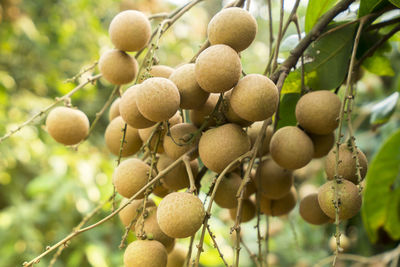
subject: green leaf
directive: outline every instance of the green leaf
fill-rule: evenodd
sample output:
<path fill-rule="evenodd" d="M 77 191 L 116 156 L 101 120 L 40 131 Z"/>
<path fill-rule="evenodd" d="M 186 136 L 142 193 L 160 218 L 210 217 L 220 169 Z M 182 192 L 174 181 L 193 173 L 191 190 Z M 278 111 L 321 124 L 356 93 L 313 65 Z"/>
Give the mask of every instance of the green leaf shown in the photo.
<path fill-rule="evenodd" d="M 290 72 L 286 79 L 284 83 L 281 91 L 281 95 L 287 94 L 290 93 L 300 93 L 301 91 L 301 74 L 299 70 L 295 70 L 295 71 Z"/>
<path fill-rule="evenodd" d="M 320 17 L 338 2 L 338 0 L 310 0 L 308 3 L 305 20 L 305 32 L 308 33 L 312 28 Z"/>
<path fill-rule="evenodd" d="M 361 17 L 371 13 L 375 11 L 377 11 L 381 9 L 385 6 L 389 4 L 388 0 L 361 0 L 358 14 L 358 17 Z"/>
<path fill-rule="evenodd" d="M 300 93 L 286 93 L 288 94 L 284 94 L 281 98 L 279 110 L 279 120 L 277 125 L 277 129 L 287 126 L 293 126 L 297 124 L 297 121 L 295 115 L 295 108 L 297 103 L 300 98 Z"/>
<path fill-rule="evenodd" d="M 400 239 L 400 187 L 396 186 L 400 177 L 400 130 L 388 138 L 379 150 L 369 166 L 369 169 L 367 174 L 363 200 L 362 213 L 363 223 L 372 242 L 376 242 L 378 238 L 377 232 L 382 227 L 389 235 L 393 239 Z"/>
<path fill-rule="evenodd" d="M 400 0 L 389 0 L 392 4 L 399 8 L 400 8 Z"/>
<path fill-rule="evenodd" d="M 392 68 L 390 60 L 386 57 L 381 55 L 374 55 L 374 56 L 367 58 L 363 63 L 363 67 L 364 67 L 369 71 L 377 75 L 382 76 L 394 76 L 394 72 Z"/>
<path fill-rule="evenodd" d="M 391 116 L 394 112 L 396 107 L 399 96 L 399 92 L 394 93 L 383 100 L 379 102 L 372 107 L 372 113 L 370 119 L 370 123 L 373 125 L 381 125 L 385 123 L 389 120 Z"/>
<path fill-rule="evenodd" d="M 306 84 L 314 90 L 329 90 L 338 87 L 343 81 L 346 75 L 351 54 L 355 30 L 357 26 L 353 24 L 332 32 L 318 40 L 305 51 L 305 59 L 310 62 L 304 65 L 307 75 Z M 335 23 L 326 30 L 332 29 L 340 24 Z"/>

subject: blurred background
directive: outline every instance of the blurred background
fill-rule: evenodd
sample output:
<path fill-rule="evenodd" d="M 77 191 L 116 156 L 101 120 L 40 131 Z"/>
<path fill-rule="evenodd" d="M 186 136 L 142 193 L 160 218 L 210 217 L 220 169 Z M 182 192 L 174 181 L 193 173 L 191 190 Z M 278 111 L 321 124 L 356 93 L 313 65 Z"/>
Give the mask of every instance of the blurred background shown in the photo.
<path fill-rule="evenodd" d="M 75 151 L 57 143 L 43 130 L 44 118 L 36 120 L 0 145 L 0 267 L 18 266 L 43 252 L 46 246 L 53 244 L 68 234 L 89 211 L 112 194 L 111 176 L 116 163 L 115 158 L 106 150 L 103 135 L 109 119 L 106 113 L 101 119 L 90 138 Z M 169 12 L 188 1 L 182 0 L 125 0 L 119 1 L 97 0 L 0 0 L 0 132 L 1 136 L 53 102 L 54 98 L 66 94 L 78 83 L 65 83 L 67 79 L 98 60 L 100 54 L 112 46 L 107 33 L 109 22 L 119 12 L 126 9 L 139 9 L 148 15 L 161 12 Z M 357 143 L 371 161 L 385 140 L 400 126 L 400 116 L 398 102 L 400 59 L 399 46 L 400 34 L 391 37 L 390 44 L 381 52 L 383 60 L 378 67 L 372 62 L 364 67 L 363 75 L 357 86 L 356 108 L 353 112 Z M 328 243 L 334 231 L 334 226 L 312 226 L 301 220 L 297 207 L 287 217 L 270 219 L 270 266 L 309 266 L 332 254 Z M 228 1 L 204 1 L 189 11 L 162 37 L 157 55 L 161 63 L 174 67 L 191 59 L 205 39 L 208 21 Z M 123 251 L 118 248 L 124 229 L 117 217 L 108 222 L 75 238 L 63 252 L 54 266 L 122 266 Z M 243 67 L 246 73 L 263 73 L 269 56 L 267 8 L 264 0 L 253 0 L 250 11 L 256 17 L 259 29 L 257 38 L 249 48 L 241 54 Z M 379 231 L 376 244 L 372 244 L 366 233 L 361 214 L 342 224 L 342 230 L 349 239 L 347 252 L 365 256 L 370 256 L 395 247 L 397 243 L 384 230 Z M 101 79 L 96 85 L 89 85 L 72 97 L 72 104 L 85 112 L 91 122 L 110 94 L 113 86 Z M 214 205 L 213 215 L 210 225 L 228 262 L 233 260 L 232 239 L 229 232 L 234 223 L 227 212 Z M 310 165 L 296 172 L 296 187 L 300 195 L 309 190 L 314 190 L 324 182 L 323 160 L 314 160 Z M 207 236 L 206 246 L 201 263 L 205 266 L 224 266 Z M 252 252 L 257 252 L 255 219 L 243 225 L 243 237 Z M 295 28 L 291 25 L 284 39 L 280 57 L 285 58 L 297 42 L 294 36 Z M 279 1 L 272 0 L 275 34 L 278 30 L 279 10 Z M 298 13 L 303 32 L 307 1 L 301 1 Z M 248 253 L 242 248 L 241 266 L 253 266 Z M 91 222 L 95 222 L 110 212 L 110 206 L 106 206 Z M 295 1 L 285 1 L 285 16 L 289 14 Z M 53 255 L 48 255 L 36 266 L 47 266 Z M 261 222 L 261 231 L 265 232 L 266 224 L 264 216 Z M 203 178 L 205 185 L 213 178 L 211 174 Z M 385 106 L 386 110 L 379 109 L 379 104 Z M 348 17 L 356 14 L 350 10 Z M 357 11 L 357 3 L 351 7 Z M 189 240 L 182 240 L 183 245 Z"/>

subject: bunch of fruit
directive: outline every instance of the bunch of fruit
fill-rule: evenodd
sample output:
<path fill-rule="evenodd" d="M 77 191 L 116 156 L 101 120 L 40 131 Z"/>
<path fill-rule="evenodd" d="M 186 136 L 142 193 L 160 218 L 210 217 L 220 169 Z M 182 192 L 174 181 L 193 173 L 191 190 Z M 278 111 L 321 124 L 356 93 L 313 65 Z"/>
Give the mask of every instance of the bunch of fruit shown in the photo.
<path fill-rule="evenodd" d="M 174 248 L 175 239 L 193 236 L 200 228 L 206 215 L 202 202 L 191 188 L 190 175 L 196 176 L 201 162 L 208 170 L 216 173 L 227 172 L 216 190 L 215 201 L 219 206 L 230 210 L 231 217 L 235 220 L 238 204 L 237 193 L 243 181 L 243 169 L 251 167 L 250 180 L 243 193 L 242 222 L 250 221 L 256 214 L 255 192 L 258 192 L 260 209 L 265 215 L 279 216 L 289 213 L 297 204 L 297 194 L 293 184 L 293 170 L 304 167 L 314 158 L 326 156 L 326 171 L 328 179 L 338 181 L 340 204 L 336 205 L 333 181 L 329 181 L 319 189 L 319 193 L 306 196 L 300 203 L 300 214 L 308 223 L 321 224 L 333 221 L 338 208 L 340 220 L 345 220 L 355 215 L 360 209 L 361 198 L 356 185 L 366 175 L 367 163 L 365 155 L 357 149 L 357 160 L 350 145 L 342 144 L 339 150 L 339 163 L 337 167 L 335 149 L 331 150 L 335 142 L 334 131 L 337 127 L 341 101 L 335 94 L 329 91 L 319 91 L 306 94 L 300 99 L 296 107 L 297 126 L 287 126 L 275 131 L 272 124 L 267 127 L 257 153 L 258 160 L 254 166 L 236 164 L 226 171 L 229 164 L 252 149 L 265 121 L 271 121 L 279 103 L 279 92 L 275 84 L 267 77 L 259 74 L 243 74 L 239 53 L 248 47 L 254 41 L 257 31 L 257 21 L 245 10 L 233 7 L 222 10 L 213 17 L 208 26 L 208 36 L 211 46 L 201 52 L 193 64 L 183 64 L 176 69 L 158 64 L 149 68 L 147 79 L 128 88 L 111 106 L 109 116 L 110 122 L 105 132 L 105 142 L 110 152 L 117 156 L 128 157 L 115 170 L 113 180 L 117 193 L 126 198 L 120 203 L 125 207 L 118 213 L 124 225 L 136 233 L 137 239 L 126 248 L 124 258 L 125 266 L 182 266 L 186 256 L 181 247 Z M 99 61 L 99 68 L 103 78 L 116 85 L 129 84 L 138 76 L 138 62 L 126 52 L 138 51 L 148 45 L 151 34 L 151 26 L 146 16 L 137 11 L 130 10 L 119 13 L 112 21 L 109 28 L 109 35 L 115 48 L 103 54 Z M 88 136 L 89 122 L 84 112 L 68 107 L 57 107 L 50 112 L 46 121 L 47 131 L 56 141 L 66 145 L 76 145 Z M 173 168 L 157 183 L 134 200 L 128 200 L 142 189 L 161 171 L 166 169 L 176 160 L 185 155 L 190 159 L 190 169 L 182 161 Z M 158 207 L 147 196 L 151 193 L 163 198 Z M 150 155 L 150 161 L 136 157 L 129 157 L 140 153 Z M 186 193 L 181 190 L 190 188 Z"/>

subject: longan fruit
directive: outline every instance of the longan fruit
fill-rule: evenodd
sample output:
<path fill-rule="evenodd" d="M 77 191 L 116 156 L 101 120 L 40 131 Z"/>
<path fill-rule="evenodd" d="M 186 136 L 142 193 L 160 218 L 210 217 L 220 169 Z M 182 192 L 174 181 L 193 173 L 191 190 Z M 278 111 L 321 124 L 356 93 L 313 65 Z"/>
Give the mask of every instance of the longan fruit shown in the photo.
<path fill-rule="evenodd" d="M 110 109 L 109 110 L 109 121 L 111 121 L 115 118 L 119 116 L 120 116 L 119 107 L 119 105 L 121 98 L 117 97 L 119 98 L 115 99 L 111 105 Z"/>
<path fill-rule="evenodd" d="M 283 168 L 291 170 L 298 169 L 305 166 L 311 161 L 314 154 L 314 149 L 313 144 L 310 138 L 302 130 L 297 127 L 291 126 L 287 126 L 279 129 L 272 137 L 270 143 L 270 153 L 275 162 Z"/>
<path fill-rule="evenodd" d="M 149 21 L 147 17 L 142 13 L 138 11 L 134 10 L 127 10 L 119 13 L 113 18 L 110 24 L 109 28 L 109 32 L 110 38 L 115 47 L 120 50 L 125 51 L 137 51 L 143 48 L 148 44 L 151 34 L 151 26 Z"/>
<path fill-rule="evenodd" d="M 179 92 L 174 83 L 169 80 L 165 78 L 159 77 L 155 77 L 145 80 L 140 86 L 140 90 L 137 91 L 136 103 L 139 110 L 142 115 L 149 120 L 156 122 L 164 121 L 170 118 L 175 115 L 179 108 L 180 101 L 180 97 Z"/>
<path fill-rule="evenodd" d="M 299 194 L 300 198 L 303 198 L 310 194 L 317 193 L 318 193 L 318 187 L 313 184 L 309 183 L 302 183 L 298 191 L 299 191 Z"/>
<path fill-rule="evenodd" d="M 136 232 L 136 236 L 138 239 L 142 236 L 145 235 L 147 239 L 155 240 L 158 241 L 164 245 L 164 247 L 172 249 L 171 244 L 175 243 L 174 242 L 174 238 L 167 236 L 160 228 L 157 221 L 157 207 L 153 206 L 148 208 L 146 206 L 145 218 L 143 219 L 144 216 L 140 216 L 137 221 L 135 226 Z"/>
<path fill-rule="evenodd" d="M 120 152 L 121 140 L 123 137 L 123 132 L 125 121 L 119 116 L 110 122 L 106 129 L 105 134 L 105 141 L 108 148 L 112 154 L 118 156 Z M 142 144 L 141 140 L 138 133 L 138 130 L 128 125 L 127 126 L 125 137 L 125 141 L 122 147 L 123 149 L 121 155 L 122 157 L 126 157 L 134 154 L 139 151 Z"/>
<path fill-rule="evenodd" d="M 307 222 L 314 225 L 319 225 L 327 223 L 331 220 L 322 210 L 318 202 L 318 194 L 316 193 L 312 193 L 314 194 L 310 194 L 303 198 L 300 202 L 299 208 L 299 212 L 302 218 Z"/>
<path fill-rule="evenodd" d="M 175 192 L 167 195 L 160 203 L 157 210 L 157 220 L 162 231 L 170 237 L 181 238 L 189 237 L 195 234 L 202 224 L 205 216 L 205 211 L 201 200 L 197 196 L 184 192 Z"/>
<path fill-rule="evenodd" d="M 120 85 L 130 83 L 136 76 L 138 72 L 138 64 L 135 58 L 122 51 L 117 50 L 113 49 L 106 52 L 100 57 L 99 62 L 99 69 L 104 78 L 111 83 L 116 85 Z"/>
<path fill-rule="evenodd" d="M 243 199 L 242 206 L 241 222 L 244 223 L 249 221 L 255 217 L 256 211 L 256 207 L 254 203 L 251 200 L 247 199 Z M 237 211 L 237 207 L 236 207 L 232 209 L 229 209 L 229 211 L 231 219 L 235 221 L 236 219 Z"/>
<path fill-rule="evenodd" d="M 206 118 L 206 117 L 210 116 L 212 112 L 215 108 L 218 102 L 219 98 L 219 94 L 210 94 L 204 105 L 197 109 L 193 109 L 189 111 L 189 117 L 191 122 L 197 127 L 201 127 L 204 122 L 205 122 Z M 215 126 L 217 123 L 214 117 L 210 117 L 212 118 L 208 118 L 207 125 L 207 127 Z"/>
<path fill-rule="evenodd" d="M 209 40 L 211 45 L 220 44 L 224 44 L 229 46 L 239 52 L 249 47 L 255 38 L 257 31 L 257 23 L 254 17 L 247 11 L 241 8 L 235 7 L 224 9 L 216 14 L 211 20 L 208 26 L 208 30 L 207 31 Z"/>
<path fill-rule="evenodd" d="M 137 94 L 140 89 L 140 85 L 137 84 L 130 87 L 124 92 L 121 98 L 119 105 L 119 111 L 123 119 L 127 122 L 129 126 L 139 129 L 148 128 L 156 123 L 147 119 L 142 115 L 138 109 L 136 102 Z"/>
<path fill-rule="evenodd" d="M 275 112 L 277 108 L 279 100 L 279 95 L 277 87 L 270 79 L 263 75 L 257 74 L 249 74 L 242 78 L 233 89 L 230 99 L 230 104 L 233 110 L 239 117 L 249 121 L 261 121 L 271 117 Z"/>
<path fill-rule="evenodd" d="M 173 72 L 169 78 L 173 82 L 174 82 L 178 89 L 180 94 L 180 107 L 183 109 L 198 109 L 202 107 L 205 103 L 209 97 L 209 93 L 203 90 L 198 84 L 195 78 L 195 64 L 184 64 L 178 68 Z"/>
<path fill-rule="evenodd" d="M 166 188 L 161 181 L 159 181 L 155 183 L 152 193 L 156 196 L 162 198 L 171 193 L 172 192 L 171 190 Z"/>
<path fill-rule="evenodd" d="M 187 249 L 182 246 L 183 245 L 177 244 L 173 250 L 168 254 L 168 258 L 167 267 L 183 267 L 186 259 Z"/>
<path fill-rule="evenodd" d="M 361 196 L 356 185 L 351 182 L 347 180 L 341 180 L 341 183 L 338 184 L 338 193 L 340 201 L 339 214 L 339 220 L 346 220 L 355 216 L 359 211 L 361 207 L 362 201 Z M 334 181 L 329 181 L 320 187 L 318 194 L 318 201 L 320 206 L 322 210 L 326 215 L 332 219 L 335 219 L 335 209 L 334 202 L 335 200 Z"/>
<path fill-rule="evenodd" d="M 250 121 L 248 121 L 238 116 L 232 108 L 230 104 L 230 99 L 232 91 L 231 89 L 224 94 L 223 105 L 223 113 L 227 121 L 233 123 L 237 124 L 243 127 L 247 127 L 251 125 L 253 123 Z"/>
<path fill-rule="evenodd" d="M 139 159 L 134 158 L 130 158 L 122 162 L 115 170 L 113 177 L 113 183 L 115 186 L 117 192 L 121 195 L 129 199 L 146 185 L 149 178 L 150 167 L 146 163 Z M 144 192 L 137 197 L 140 198 L 144 198 Z"/>
<path fill-rule="evenodd" d="M 261 162 L 258 168 L 255 180 L 255 184 L 261 194 L 266 197 L 270 199 L 279 199 L 283 197 L 288 194 L 293 184 L 293 175 L 291 171 L 281 167 L 271 159 L 268 159 Z"/>
<path fill-rule="evenodd" d="M 143 205 L 144 201 L 144 199 L 136 199 L 122 209 L 118 214 L 121 221 L 125 227 L 129 226 L 131 222 L 135 219 L 137 220 L 142 212 Z M 148 199 L 146 203 L 146 207 L 151 207 L 156 205 L 152 199 Z M 120 204 L 120 207 L 124 205 L 128 202 L 128 198 L 123 198 Z M 130 229 L 135 232 L 135 224 L 133 224 Z"/>
<path fill-rule="evenodd" d="M 54 140 L 62 144 L 67 145 L 73 145 L 77 144 L 86 138 L 89 132 L 89 121 L 85 113 L 77 109 L 70 108 L 66 107 L 56 107 L 50 111 L 47 117 L 46 122 L 46 128 L 48 132 Z"/>
<path fill-rule="evenodd" d="M 219 184 L 215 194 L 214 200 L 220 207 L 230 209 L 237 207 L 237 200 L 236 195 L 240 186 L 242 182 L 242 181 L 241 177 L 237 174 L 233 172 L 229 173 L 224 176 Z"/>
<path fill-rule="evenodd" d="M 174 71 L 174 69 L 168 66 L 164 65 L 153 65 L 150 69 L 149 73 L 152 77 L 156 77 L 169 78 L 170 76 Z"/>
<path fill-rule="evenodd" d="M 339 123 L 338 119 L 340 111 L 341 106 L 341 102 L 339 97 L 335 94 L 330 91 L 326 90 L 321 90 L 308 93 L 302 96 L 297 103 L 295 112 L 297 120 L 300 125 L 304 129 L 308 132 L 321 135 L 325 135 L 330 133 L 334 131 L 337 127 Z"/>
<path fill-rule="evenodd" d="M 195 67 L 195 74 L 196 80 L 202 89 L 211 93 L 219 93 L 227 91 L 237 84 L 241 76 L 242 68 L 240 58 L 235 50 L 226 45 L 220 44 L 211 46 L 203 51 L 196 60 Z"/>
<path fill-rule="evenodd" d="M 164 187 L 174 191 L 177 191 L 181 189 L 188 188 L 190 185 L 188 174 L 186 170 L 185 164 L 182 162 L 175 167 L 166 174 L 162 179 L 163 185 Z M 174 160 L 165 155 L 161 155 L 157 163 L 157 167 L 158 171 L 162 171 L 174 162 Z M 193 175 L 196 177 L 198 170 L 198 162 L 196 159 L 192 161 L 191 160 L 190 164 Z"/>
<path fill-rule="evenodd" d="M 354 183 L 354 184 L 358 184 L 357 170 L 356 165 L 356 160 L 353 156 L 353 152 L 352 152 L 350 147 L 346 144 L 341 144 L 339 147 L 339 154 L 338 175 L 342 178 L 346 179 Z M 333 179 L 335 175 L 336 152 L 336 148 L 333 148 L 328 154 L 325 160 L 325 171 L 329 180 Z M 365 155 L 361 150 L 357 148 L 357 155 L 359 163 L 361 168 L 360 171 L 361 179 L 364 179 L 366 175 L 368 167 L 368 163 L 367 159 Z"/>
<path fill-rule="evenodd" d="M 166 248 L 159 242 L 155 240 L 137 240 L 129 244 L 124 253 L 124 267 L 135 267 L 139 266 L 148 267 L 167 267 L 167 262 L 168 256 Z"/>
<path fill-rule="evenodd" d="M 262 145 L 259 149 L 257 156 L 263 156 L 269 153 L 269 149 L 270 143 L 273 133 L 273 125 L 268 125 L 265 131 L 265 134 Z M 264 122 L 255 122 L 249 126 L 247 130 L 247 133 L 250 138 L 251 144 L 252 148 L 253 147 L 256 141 L 258 135 L 262 127 L 263 123 Z"/>
<path fill-rule="evenodd" d="M 246 133 L 243 131 L 241 127 L 235 124 L 226 124 L 206 131 L 200 139 L 199 145 L 198 147 L 200 158 L 206 167 L 211 170 L 218 173 L 222 172 L 232 161 L 250 150 L 250 140 Z"/>
<path fill-rule="evenodd" d="M 345 234 L 341 234 L 339 238 L 340 240 L 340 247 L 344 250 L 340 252 L 343 252 L 348 251 L 351 245 L 351 241 L 350 240 Z M 335 252 L 337 245 L 336 241 L 336 237 L 334 236 L 332 236 L 329 240 L 329 247 L 333 253 L 334 252 Z"/>
<path fill-rule="evenodd" d="M 260 211 L 266 215 L 277 216 L 279 216 L 287 214 L 296 206 L 297 200 L 297 195 L 296 191 L 292 186 L 292 189 L 283 197 L 279 199 L 273 200 L 261 195 L 260 202 Z"/>
<path fill-rule="evenodd" d="M 199 141 L 199 136 L 193 136 L 198 130 L 193 124 L 187 123 L 180 123 L 175 125 L 170 128 L 170 137 L 167 132 L 164 137 L 163 146 L 166 155 L 172 159 L 175 160 L 187 152 L 196 147 Z M 191 160 L 195 159 L 198 155 L 191 155 Z"/>
<path fill-rule="evenodd" d="M 313 158 L 319 158 L 323 157 L 329 153 L 335 142 L 335 136 L 333 132 L 326 135 L 319 135 L 308 133 L 308 135 L 311 139 L 313 143 L 314 147 L 314 153 Z"/>

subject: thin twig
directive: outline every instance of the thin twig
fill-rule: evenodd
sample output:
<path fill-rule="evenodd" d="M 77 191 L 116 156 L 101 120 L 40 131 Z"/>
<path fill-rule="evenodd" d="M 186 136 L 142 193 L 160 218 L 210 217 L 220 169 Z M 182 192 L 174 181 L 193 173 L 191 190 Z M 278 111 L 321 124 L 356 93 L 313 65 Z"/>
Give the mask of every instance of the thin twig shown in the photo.
<path fill-rule="evenodd" d="M 183 160 L 184 163 L 186 168 L 186 172 L 187 172 L 190 184 L 189 193 L 197 192 L 196 191 L 196 189 L 194 176 L 190 165 L 190 161 L 189 157 L 185 157 Z"/>
<path fill-rule="evenodd" d="M 228 267 L 228 264 L 223 256 L 223 255 L 215 239 L 215 236 L 210 229 L 210 227 L 208 223 L 207 226 L 207 230 L 213 242 L 214 248 L 216 248 L 220 257 L 222 260 L 225 266 Z"/>
<path fill-rule="evenodd" d="M 252 253 L 248 246 L 245 243 L 242 239 L 240 241 L 243 246 L 248 253 L 250 257 L 253 261 L 257 267 L 261 267 L 261 266 L 257 259 L 258 258 L 256 254 Z"/>

